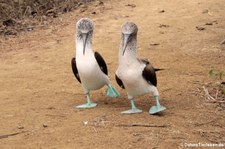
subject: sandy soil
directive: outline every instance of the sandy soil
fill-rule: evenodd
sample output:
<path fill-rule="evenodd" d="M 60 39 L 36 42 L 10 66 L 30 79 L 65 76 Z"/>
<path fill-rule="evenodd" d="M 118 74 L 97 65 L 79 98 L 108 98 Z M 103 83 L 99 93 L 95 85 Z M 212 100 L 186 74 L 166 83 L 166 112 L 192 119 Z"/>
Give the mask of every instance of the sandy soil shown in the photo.
<path fill-rule="evenodd" d="M 219 45 L 225 37 L 225 4 L 223 0 L 208 1 L 202 0 L 189 1 L 177 0 L 171 2 L 164 0 L 144 0 L 138 1 L 132 0 L 114 1 L 104 1 L 104 5 L 94 3 L 87 7 L 83 6 L 79 9 L 55 19 L 52 25 L 29 33 L 22 33 L 19 37 L 1 39 L 0 56 L 0 148 L 7 149 L 33 148 L 42 149 L 109 148 L 141 148 L 145 149 L 168 148 L 188 148 L 185 143 L 223 143 L 225 149 L 225 103 L 212 103 L 205 99 L 202 87 L 211 82 L 215 82 L 219 80 L 209 78 L 208 73 L 212 66 L 216 72 L 225 71 L 225 45 Z M 137 107 L 142 109 L 144 113 L 132 115 L 123 115 L 119 113 L 130 107 L 125 91 L 119 88 L 114 79 L 114 74 L 118 64 L 118 49 L 120 41 L 120 26 L 126 21 L 133 21 L 139 26 L 138 39 L 138 53 L 140 57 L 150 59 L 154 66 L 167 69 L 158 73 L 158 85 L 161 101 L 168 109 L 159 115 L 148 115 L 149 107 L 155 104 L 153 97 L 148 95 L 136 98 Z M 75 23 L 82 17 L 89 17 L 95 21 L 94 42 L 94 49 L 100 52 L 106 60 L 109 70 L 109 76 L 113 84 L 121 93 L 121 98 L 113 99 L 105 96 L 105 88 L 91 93 L 92 99 L 99 104 L 95 109 L 82 110 L 73 108 L 73 106 L 83 103 L 85 99 L 80 84 L 74 77 L 71 70 L 70 61 L 75 53 L 75 45 L 74 41 Z M 141 126 L 132 126 L 136 124 Z"/>

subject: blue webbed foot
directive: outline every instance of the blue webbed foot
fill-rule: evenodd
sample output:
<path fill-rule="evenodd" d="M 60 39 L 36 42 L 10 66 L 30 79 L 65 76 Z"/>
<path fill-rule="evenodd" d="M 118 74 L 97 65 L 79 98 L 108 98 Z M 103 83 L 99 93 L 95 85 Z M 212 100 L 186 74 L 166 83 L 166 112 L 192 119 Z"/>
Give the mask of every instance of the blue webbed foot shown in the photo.
<path fill-rule="evenodd" d="M 79 105 L 74 107 L 79 108 L 93 108 L 97 106 L 97 103 L 93 103 L 91 102 L 89 93 L 90 92 L 86 93 L 86 97 L 87 103 L 85 104 Z"/>
<path fill-rule="evenodd" d="M 119 97 L 120 95 L 120 94 L 113 86 L 109 84 L 107 90 L 107 96 L 112 97 Z"/>
<path fill-rule="evenodd" d="M 132 109 L 121 112 L 123 114 L 132 114 L 141 113 L 142 111 L 142 110 L 135 108 L 136 109 Z"/>
<path fill-rule="evenodd" d="M 121 112 L 123 114 L 131 114 L 140 113 L 143 111 L 137 108 L 136 107 L 134 103 L 134 98 L 132 98 L 131 100 L 130 98 L 131 104 L 131 108 L 132 109 L 128 110 Z"/>
<path fill-rule="evenodd" d="M 87 103 L 85 104 L 84 104 L 76 106 L 76 108 L 93 108 L 97 106 L 97 103 Z"/>
<path fill-rule="evenodd" d="M 166 107 L 159 105 L 161 106 L 152 106 L 149 111 L 150 114 L 155 114 L 162 111 L 166 109 Z"/>
<path fill-rule="evenodd" d="M 160 105 L 158 98 L 158 96 L 155 96 L 156 104 L 156 106 L 152 106 L 149 111 L 149 114 L 155 114 L 159 112 L 163 111 L 167 108 L 165 107 Z"/>

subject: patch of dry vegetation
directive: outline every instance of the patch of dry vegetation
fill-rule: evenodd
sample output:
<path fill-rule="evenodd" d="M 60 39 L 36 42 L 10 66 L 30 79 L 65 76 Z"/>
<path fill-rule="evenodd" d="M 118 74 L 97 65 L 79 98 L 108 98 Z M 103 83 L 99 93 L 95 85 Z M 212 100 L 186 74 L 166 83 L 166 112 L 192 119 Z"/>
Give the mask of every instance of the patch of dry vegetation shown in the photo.
<path fill-rule="evenodd" d="M 219 71 L 219 73 L 215 73 L 212 67 L 209 72 L 209 76 L 211 79 L 211 81 L 207 83 L 203 86 L 204 96 L 205 100 L 209 102 L 218 103 L 224 107 L 225 99 L 225 82 L 223 80 L 224 75 L 222 71 Z"/>
<path fill-rule="evenodd" d="M 55 18 L 64 13 L 70 12 L 80 6 L 89 2 L 93 1 L 95 0 L 9 0 L 7 1 L 3 0 L 5 1 L 0 1 L 0 35 L 15 35 L 20 31 L 32 31 L 35 26 L 39 25 L 46 25 L 51 19 Z"/>

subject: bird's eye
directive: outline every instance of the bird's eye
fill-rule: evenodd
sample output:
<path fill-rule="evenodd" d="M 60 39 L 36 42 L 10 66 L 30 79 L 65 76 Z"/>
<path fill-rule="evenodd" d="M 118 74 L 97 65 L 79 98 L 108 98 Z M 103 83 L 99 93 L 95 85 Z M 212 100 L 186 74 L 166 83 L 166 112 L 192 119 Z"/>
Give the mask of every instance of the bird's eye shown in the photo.
<path fill-rule="evenodd" d="M 133 31 L 130 35 L 130 36 L 134 36 L 135 33 Z"/>
<path fill-rule="evenodd" d="M 93 31 L 94 30 L 89 30 L 87 34 L 91 34 Z"/>
<path fill-rule="evenodd" d="M 80 31 L 77 35 L 78 39 L 82 39 L 82 33 Z"/>

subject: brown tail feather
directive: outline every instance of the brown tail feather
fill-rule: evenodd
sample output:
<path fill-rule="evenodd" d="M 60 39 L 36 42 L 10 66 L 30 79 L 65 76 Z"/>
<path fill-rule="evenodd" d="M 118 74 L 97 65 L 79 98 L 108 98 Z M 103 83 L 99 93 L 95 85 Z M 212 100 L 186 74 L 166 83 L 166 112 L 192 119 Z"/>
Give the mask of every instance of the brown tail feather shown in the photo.
<path fill-rule="evenodd" d="M 163 70 L 164 70 L 166 69 L 154 68 L 155 72 Z"/>

